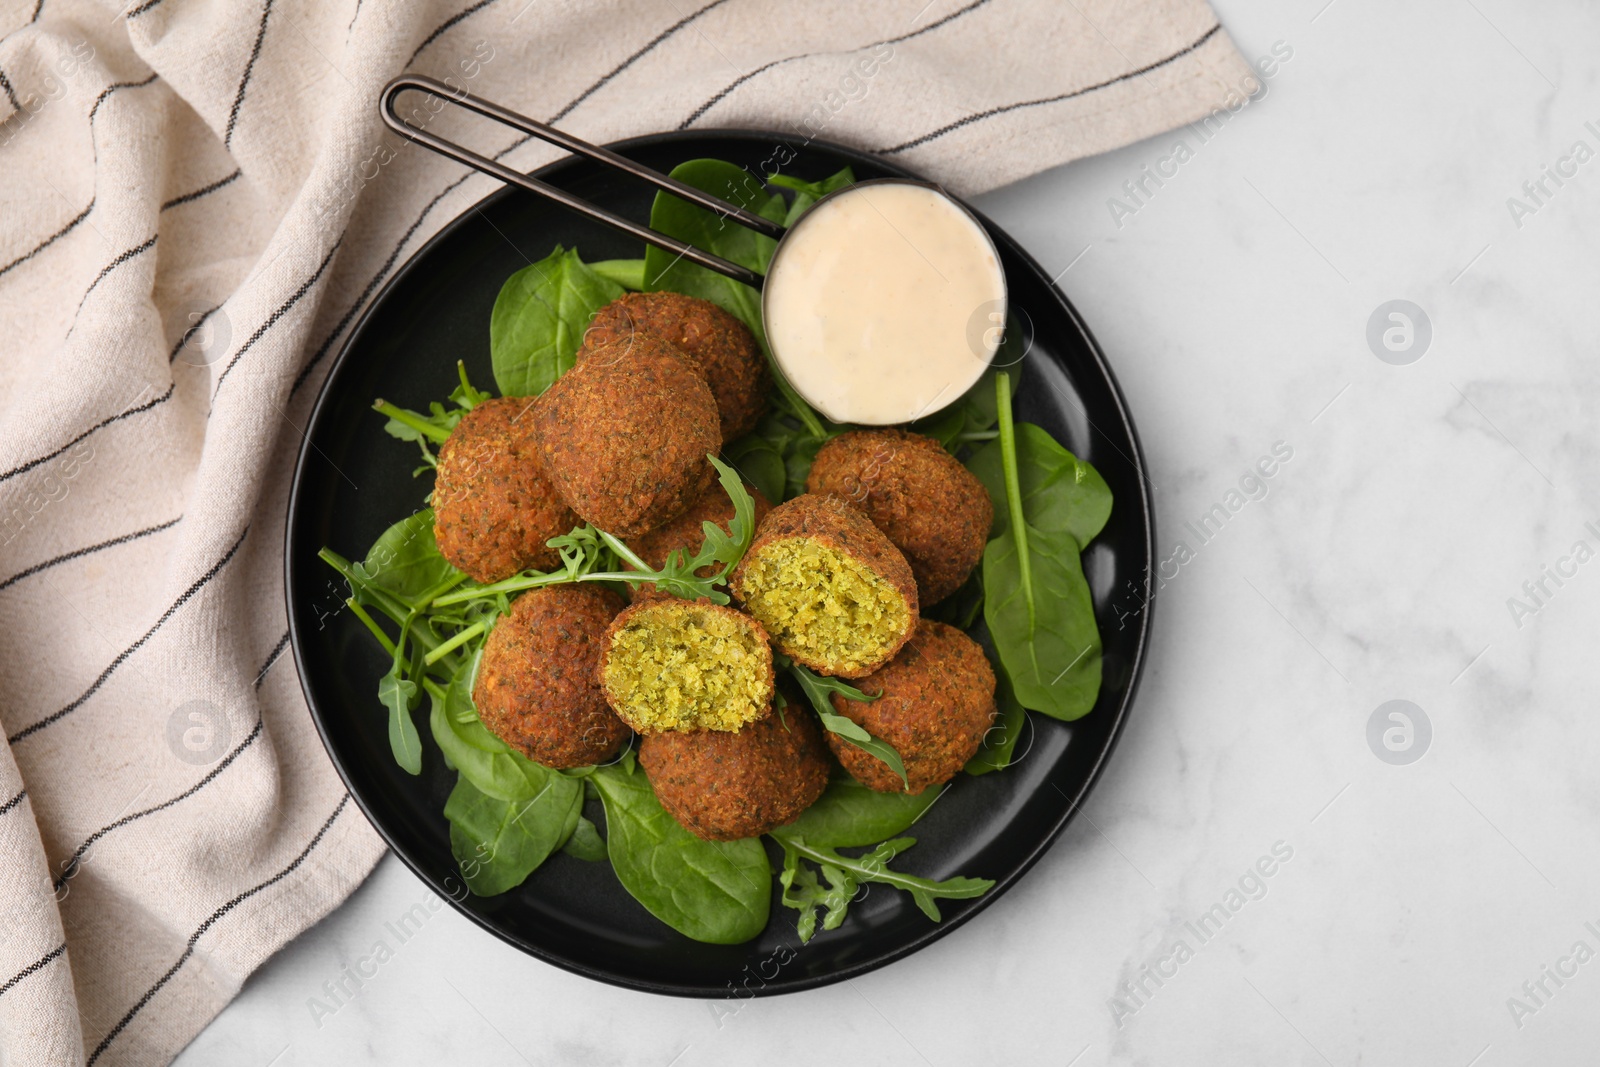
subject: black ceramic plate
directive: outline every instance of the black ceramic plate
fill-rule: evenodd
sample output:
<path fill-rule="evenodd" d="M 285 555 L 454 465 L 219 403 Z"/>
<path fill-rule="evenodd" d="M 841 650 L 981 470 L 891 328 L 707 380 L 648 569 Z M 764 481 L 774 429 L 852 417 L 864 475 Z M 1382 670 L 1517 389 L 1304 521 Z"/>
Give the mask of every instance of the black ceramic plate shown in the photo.
<path fill-rule="evenodd" d="M 653 918 L 625 892 L 606 863 L 586 863 L 558 853 L 517 889 L 495 898 L 463 897 L 442 808 L 455 777 L 427 741 L 421 777 L 408 776 L 394 763 L 375 686 L 388 663 L 359 622 L 341 609 L 344 585 L 315 555 L 322 545 L 358 558 L 387 526 L 418 508 L 429 482 L 413 478 L 415 447 L 387 437 L 370 405 L 377 396 L 414 409 L 447 395 L 456 383 L 455 360 L 464 359 L 474 383 L 490 388 L 489 313 L 503 280 L 559 243 L 593 260 L 642 256 L 638 243 L 523 191 L 505 188 L 464 213 L 412 256 L 373 302 L 339 354 L 316 404 L 295 473 L 286 534 L 286 583 L 292 644 L 305 696 L 328 753 L 361 809 L 403 862 L 477 924 L 528 953 L 588 977 L 658 993 L 713 997 L 738 989 L 770 994 L 815 987 L 872 970 L 929 944 L 999 899 L 1058 836 L 1102 770 L 1135 693 L 1150 615 L 1139 605 L 1153 561 L 1152 513 L 1136 434 L 1110 370 L 1075 311 L 1034 261 L 987 220 L 1007 272 L 1011 305 L 1033 329 L 1016 396 L 1018 418 L 1037 422 L 1102 473 L 1116 497 L 1111 521 L 1084 555 L 1105 645 L 1105 681 L 1094 712 L 1069 726 L 1033 714 L 1020 762 L 1003 772 L 959 779 L 913 830 L 918 843 L 896 865 L 936 879 L 962 874 L 996 879 L 995 889 L 973 901 L 942 901 L 943 923 L 932 923 L 902 893 L 874 892 L 852 906 L 844 926 L 798 947 L 794 912 L 773 902 L 771 922 L 759 938 L 739 946 L 711 946 L 688 940 Z M 612 147 L 661 172 L 692 158 L 720 157 L 758 172 L 782 138 L 753 131 L 649 136 Z M 545 168 L 536 175 L 631 218 L 647 220 L 654 189 L 574 156 Z M 817 179 L 850 164 L 859 179 L 910 174 L 852 150 L 812 143 L 784 170 Z"/>

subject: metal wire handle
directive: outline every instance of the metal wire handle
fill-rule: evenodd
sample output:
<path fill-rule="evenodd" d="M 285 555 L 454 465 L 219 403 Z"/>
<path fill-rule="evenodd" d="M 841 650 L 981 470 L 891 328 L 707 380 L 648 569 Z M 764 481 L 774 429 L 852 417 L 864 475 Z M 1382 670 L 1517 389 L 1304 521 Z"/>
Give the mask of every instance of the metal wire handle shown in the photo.
<path fill-rule="evenodd" d="M 512 185 L 531 191 L 606 225 L 722 275 L 759 289 L 764 277 L 740 265 L 601 208 L 569 192 L 526 175 L 429 132 L 401 118 L 396 111 L 396 98 L 406 90 L 422 91 L 643 180 L 663 190 L 768 237 L 778 240 L 785 232 L 783 226 L 596 145 L 426 76 L 406 75 L 392 80 L 382 92 L 380 112 L 385 123 L 397 132 L 424 147 Z"/>

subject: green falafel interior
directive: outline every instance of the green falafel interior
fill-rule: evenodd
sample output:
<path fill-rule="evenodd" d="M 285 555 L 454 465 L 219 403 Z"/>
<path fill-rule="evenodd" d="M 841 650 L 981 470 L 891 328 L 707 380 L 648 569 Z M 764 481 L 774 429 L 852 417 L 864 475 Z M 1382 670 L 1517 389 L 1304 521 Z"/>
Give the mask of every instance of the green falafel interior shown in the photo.
<path fill-rule="evenodd" d="M 607 859 L 625 889 L 657 918 L 692 938 L 724 945 L 748 941 L 767 927 L 773 871 L 758 837 L 715 843 L 696 837 L 663 808 L 632 744 L 603 766 L 557 769 L 536 763 L 485 728 L 474 702 L 474 682 L 487 636 L 525 590 L 586 581 L 669 594 L 624 611 L 603 676 L 635 726 L 648 730 L 734 730 L 777 707 L 779 717 L 816 714 L 823 728 L 880 759 L 905 781 L 900 753 L 833 708 L 829 696 L 868 701 L 877 696 L 779 656 L 776 661 L 813 706 L 785 705 L 761 627 L 790 647 L 822 646 L 841 675 L 863 666 L 918 624 L 915 597 L 836 546 L 801 535 L 756 548 L 754 510 L 740 473 L 777 505 L 801 494 L 818 448 L 849 428 L 821 418 L 774 372 L 769 411 L 751 432 L 710 458 L 735 510 L 726 529 L 707 521 L 698 551 L 674 550 L 661 568 L 648 567 L 622 540 L 587 523 L 548 541 L 561 564 L 492 583 L 475 583 L 441 556 L 427 507 L 395 522 L 355 563 L 325 547 L 320 556 L 349 583 L 348 615 L 370 633 L 389 666 L 377 685 L 394 757 L 412 775 L 431 766 L 413 717 L 426 693 L 436 760 L 457 777 L 444 809 L 453 853 L 471 892 L 488 895 L 514 890 L 541 867 Z M 1010 375 L 990 375 L 956 406 L 912 430 L 935 438 L 984 483 L 1002 517 L 962 591 L 926 613 L 970 624 L 980 602 L 986 624 L 974 632 L 994 660 L 1007 714 L 1001 739 L 967 764 L 971 775 L 1004 769 L 1027 709 L 1065 720 L 1092 709 L 1099 688 L 1099 633 L 1078 553 L 1106 521 L 1112 503 L 1102 479 L 1040 428 L 1012 422 Z M 644 260 L 586 264 L 576 251 L 557 247 L 547 259 L 508 279 L 490 321 L 491 366 L 503 395 L 537 396 L 571 367 L 593 314 L 628 288 L 670 291 L 711 301 L 743 322 L 768 358 L 758 292 L 684 261 L 664 262 L 652 248 Z M 868 789 L 834 763 L 830 785 L 796 821 L 769 832 L 783 852 L 780 902 L 798 912 L 801 939 L 840 928 L 861 884 L 877 882 L 901 889 L 932 920 L 940 919 L 937 900 L 979 897 L 994 883 L 965 876 L 935 881 L 889 869 L 914 841 L 901 836 L 951 785 L 912 795 Z M 818 182 L 770 174 L 767 187 L 743 168 L 718 160 L 695 160 L 671 175 L 790 226 L 820 196 L 854 182 L 848 169 Z M 774 245 L 675 197 L 657 194 L 651 226 L 762 272 Z M 425 472 L 466 413 L 491 397 L 470 385 L 463 364 L 457 389 L 419 411 L 379 401 L 388 434 L 419 446 Z M 741 562 L 759 577 L 739 616 L 725 591 Z"/>

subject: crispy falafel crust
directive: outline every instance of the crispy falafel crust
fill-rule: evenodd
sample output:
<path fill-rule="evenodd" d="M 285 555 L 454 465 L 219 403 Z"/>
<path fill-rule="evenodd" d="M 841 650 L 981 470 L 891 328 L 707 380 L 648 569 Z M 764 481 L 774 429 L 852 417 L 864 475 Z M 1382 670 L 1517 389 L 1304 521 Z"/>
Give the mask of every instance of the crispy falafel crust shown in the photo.
<path fill-rule="evenodd" d="M 781 651 L 798 662 L 826 674 L 849 678 L 863 677 L 890 660 L 911 636 L 919 613 L 917 584 L 905 557 L 863 513 L 838 497 L 806 494 L 776 506 L 758 528 L 751 546 L 730 578 L 729 589 L 765 627 Z M 884 605 L 855 600 L 844 606 L 829 598 L 829 588 L 849 581 L 860 587 L 853 591 L 881 595 L 893 603 L 876 618 L 866 617 Z M 818 635 L 824 630 L 845 628 L 858 639 L 878 638 L 859 652 L 827 647 Z M 883 585 L 867 582 L 850 564 Z M 852 609 L 862 618 L 850 618 Z"/>
<path fill-rule="evenodd" d="M 614 755 L 632 732 L 610 709 L 598 684 L 596 668 L 603 636 L 624 602 L 616 594 L 595 585 L 559 585 L 531 590 L 518 598 L 487 637 L 473 696 L 484 727 L 534 761 L 558 769 L 596 764 Z"/>
<path fill-rule="evenodd" d="M 642 740 L 638 758 L 664 808 L 692 833 L 706 840 L 724 841 L 757 836 L 793 821 L 821 796 L 828 782 L 830 761 L 813 716 L 793 704 L 780 716 L 773 713 L 738 732 L 702 731 L 649 735 Z"/>
<path fill-rule="evenodd" d="M 993 521 L 993 506 L 984 485 L 934 438 L 898 429 L 850 431 L 828 441 L 817 454 L 807 481 L 807 492 L 840 495 L 865 512 L 875 525 L 903 552 L 917 580 L 921 605 L 930 606 L 958 590 L 981 559 Z"/>
<path fill-rule="evenodd" d="M 549 478 L 573 512 L 601 529 L 624 538 L 637 537 L 668 522 L 701 496 L 715 476 L 706 456 L 720 450 L 720 433 L 716 403 L 701 374 L 666 341 L 639 334 L 624 348 L 618 346 L 595 352 L 556 381 L 537 403 L 532 414 Z"/>
<path fill-rule="evenodd" d="M 436 540 L 441 553 L 450 563 L 480 582 L 496 582 L 530 567 L 548 571 L 559 563 L 559 554 L 545 542 L 568 532 L 580 522 L 545 475 L 527 398 L 507 397 L 485 400 L 466 413 L 440 449 L 433 498 Z"/>
<path fill-rule="evenodd" d="M 769 368 L 750 330 L 734 316 L 708 300 L 671 292 L 628 293 L 597 311 L 576 359 L 581 361 L 595 349 L 627 342 L 637 333 L 653 334 L 681 351 L 701 372 L 715 398 L 719 412 L 722 439 L 729 442 L 751 431 L 766 408 L 771 384 Z"/>
<path fill-rule="evenodd" d="M 765 632 L 755 618 L 706 600 L 688 601 L 664 593 L 642 598 L 614 618 L 601 641 L 596 676 L 606 698 L 619 718 L 641 734 L 702 729 L 736 732 L 769 713 L 775 682 L 772 652 Z"/>
<path fill-rule="evenodd" d="M 883 694 L 871 702 L 853 701 L 836 694 L 832 698 L 835 709 L 896 749 L 907 771 L 907 785 L 884 762 L 830 733 L 825 740 L 851 775 L 875 791 L 916 793 L 951 779 L 977 751 L 997 712 L 994 673 L 980 646 L 960 630 L 940 622 L 921 619 L 916 633 L 891 663 L 856 683 L 861 692 Z"/>

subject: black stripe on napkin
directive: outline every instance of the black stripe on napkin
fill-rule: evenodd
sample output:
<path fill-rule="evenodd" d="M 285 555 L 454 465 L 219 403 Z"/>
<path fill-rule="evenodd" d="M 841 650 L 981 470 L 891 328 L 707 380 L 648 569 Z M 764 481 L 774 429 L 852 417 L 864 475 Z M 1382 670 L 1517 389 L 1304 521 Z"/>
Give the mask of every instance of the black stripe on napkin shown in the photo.
<path fill-rule="evenodd" d="M 112 547 L 120 545 L 169 529 L 181 521 L 182 515 L 166 522 L 109 539 L 96 544 L 74 550 L 33 565 L 0 582 L 0 591 L 17 582 L 60 564 Z"/>
<path fill-rule="evenodd" d="M 0 986 L 0 996 L 3 996 L 24 979 L 39 971 L 64 954 L 66 950 L 66 943 L 64 942 L 38 960 L 28 966 Z"/>
<path fill-rule="evenodd" d="M 880 150 L 881 154 L 895 154 L 929 142 L 955 130 L 991 117 L 1023 109 L 1055 103 L 1082 96 L 1155 70 L 1197 50 L 1222 28 L 1219 24 L 1214 26 L 1192 44 L 1176 52 L 1146 66 L 1093 85 L 1059 95 L 1005 105 L 976 113 L 898 145 Z"/>
<path fill-rule="evenodd" d="M 316 283 L 324 273 L 344 239 L 342 234 L 328 251 L 314 273 L 302 283 L 300 287 L 261 324 L 240 347 L 218 378 L 213 393 L 213 401 L 219 393 L 222 383 L 247 351 L 291 309 Z"/>
<path fill-rule="evenodd" d="M 350 796 L 346 794 L 300 854 L 294 860 L 272 877 L 226 902 L 209 916 L 191 935 L 183 952 L 178 959 L 110 1030 L 87 1059 L 86 1067 L 91 1067 L 134 1018 L 166 984 L 193 954 L 199 938 L 217 922 L 249 898 L 277 883 L 298 868 L 315 848 L 349 802 Z"/>
<path fill-rule="evenodd" d="M 239 537 L 223 556 L 166 609 L 157 621 L 139 638 L 119 654 L 81 695 L 57 711 L 8 737 L 8 742 L 14 744 L 59 721 L 80 707 L 98 691 L 112 674 L 150 639 L 173 615 L 191 599 L 232 559 L 244 542 L 249 530 L 247 525 Z"/>

